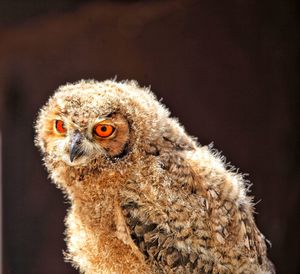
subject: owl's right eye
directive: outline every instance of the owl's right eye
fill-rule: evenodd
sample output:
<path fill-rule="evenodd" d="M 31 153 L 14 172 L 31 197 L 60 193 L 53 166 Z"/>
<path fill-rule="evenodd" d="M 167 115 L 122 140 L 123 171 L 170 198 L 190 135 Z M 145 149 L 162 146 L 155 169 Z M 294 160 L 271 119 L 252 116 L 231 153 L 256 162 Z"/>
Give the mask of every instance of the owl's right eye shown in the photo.
<path fill-rule="evenodd" d="M 66 132 L 66 129 L 63 121 L 61 120 L 55 120 L 55 129 L 56 129 L 58 133 L 63 134 Z"/>

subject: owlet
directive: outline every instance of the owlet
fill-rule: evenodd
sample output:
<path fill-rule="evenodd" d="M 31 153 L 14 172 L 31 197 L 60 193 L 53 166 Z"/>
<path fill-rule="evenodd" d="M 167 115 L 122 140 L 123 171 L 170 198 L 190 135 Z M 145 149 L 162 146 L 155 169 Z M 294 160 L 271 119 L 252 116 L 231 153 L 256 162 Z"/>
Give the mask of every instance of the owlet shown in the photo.
<path fill-rule="evenodd" d="M 176 119 L 170 117 L 168 109 L 160 103 L 149 89 L 139 87 L 135 81 L 118 82 L 111 80 L 100 82 L 83 80 L 73 84 L 68 84 L 59 88 L 40 111 L 36 124 L 36 137 L 35 142 L 42 152 L 44 163 L 53 181 L 66 195 L 70 202 L 70 207 L 66 219 L 66 240 L 67 244 L 66 259 L 82 272 L 87 274 L 106 273 L 229 273 L 240 274 L 275 273 L 272 263 L 267 259 L 265 239 L 254 223 L 252 200 L 246 194 L 247 190 L 242 175 L 228 169 L 221 156 L 209 146 L 200 146 L 194 138 L 190 137 Z"/>

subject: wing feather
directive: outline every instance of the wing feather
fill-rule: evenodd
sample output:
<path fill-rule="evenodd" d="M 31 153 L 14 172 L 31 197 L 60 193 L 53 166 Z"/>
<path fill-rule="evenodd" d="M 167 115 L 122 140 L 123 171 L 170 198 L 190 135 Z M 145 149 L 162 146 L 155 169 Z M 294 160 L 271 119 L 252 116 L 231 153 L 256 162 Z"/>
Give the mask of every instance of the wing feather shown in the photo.
<path fill-rule="evenodd" d="M 256 273 L 254 272 L 237 272 L 239 265 L 247 265 L 250 261 L 253 265 L 257 264 L 256 269 L 267 263 L 265 242 L 263 237 L 256 227 L 251 213 L 244 208 L 239 208 L 232 204 L 228 206 L 229 202 L 215 203 L 193 191 L 172 191 L 164 186 L 154 185 L 150 186 L 142 183 L 130 182 L 128 187 L 121 194 L 121 208 L 132 239 L 148 263 L 154 268 L 156 273 Z M 225 216 L 227 221 L 224 221 Z"/>

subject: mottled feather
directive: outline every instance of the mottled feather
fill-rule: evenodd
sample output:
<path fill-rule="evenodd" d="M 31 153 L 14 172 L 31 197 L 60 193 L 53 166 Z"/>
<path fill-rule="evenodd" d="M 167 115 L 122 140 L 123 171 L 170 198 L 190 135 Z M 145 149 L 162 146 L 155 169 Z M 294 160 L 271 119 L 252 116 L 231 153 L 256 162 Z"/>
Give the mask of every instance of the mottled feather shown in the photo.
<path fill-rule="evenodd" d="M 252 199 L 247 195 L 248 187 L 242 175 L 226 165 L 224 158 L 210 146 L 200 146 L 194 138 L 190 137 L 176 119 L 170 117 L 170 113 L 155 97 L 149 89 L 139 87 L 135 81 L 118 82 L 109 80 L 102 82 L 90 81 L 77 82 L 60 87 L 41 110 L 36 123 L 36 144 L 41 150 L 44 162 L 52 180 L 65 194 L 71 205 L 66 218 L 66 235 L 67 249 L 65 253 L 66 260 L 72 263 L 82 273 L 89 274 L 110 273 L 135 274 L 158 273 L 209 273 L 260 274 L 275 273 L 274 269 L 267 257 L 265 239 L 254 223 Z M 105 138 L 99 135 L 98 130 L 105 132 Z M 60 128 L 55 127 L 59 121 Z"/>

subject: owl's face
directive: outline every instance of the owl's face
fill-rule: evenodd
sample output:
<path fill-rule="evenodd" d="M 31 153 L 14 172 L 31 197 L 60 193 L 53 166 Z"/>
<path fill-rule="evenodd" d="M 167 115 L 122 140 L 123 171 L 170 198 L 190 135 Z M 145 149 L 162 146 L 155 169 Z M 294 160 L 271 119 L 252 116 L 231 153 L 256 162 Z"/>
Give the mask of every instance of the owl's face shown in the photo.
<path fill-rule="evenodd" d="M 70 166 L 85 165 L 94 159 L 107 158 L 116 158 L 121 156 L 126 152 L 129 139 L 129 128 L 128 121 L 121 114 L 115 113 L 104 115 L 94 115 L 88 119 L 74 119 L 73 113 L 59 114 L 54 114 L 47 122 L 47 129 L 45 133 L 47 136 L 47 151 L 56 157 L 56 160 L 61 160 Z"/>
<path fill-rule="evenodd" d="M 121 162 L 132 164 L 132 162 L 126 160 L 128 155 L 138 155 L 138 159 L 157 139 L 161 137 L 166 128 L 164 124 L 169 114 L 167 110 L 162 106 L 148 90 L 139 88 L 134 82 L 119 83 L 112 81 L 99 82 L 89 81 L 82 81 L 77 83 L 63 86 L 52 96 L 40 112 L 36 125 L 36 143 L 44 155 L 44 160 L 50 171 L 63 164 L 72 167 L 91 167 L 120 168 L 117 164 Z"/>
<path fill-rule="evenodd" d="M 120 113 L 115 108 L 104 106 L 106 101 L 105 98 L 92 98 L 95 96 L 100 97 L 92 93 L 77 92 L 73 94 L 67 94 L 58 98 L 51 98 L 47 105 L 43 110 L 38 125 L 38 133 L 39 145 L 52 162 L 57 163 L 61 161 L 69 166 L 85 166 L 95 159 L 98 162 L 121 158 L 126 155 L 128 151 L 130 132 L 129 123 L 125 115 Z"/>

